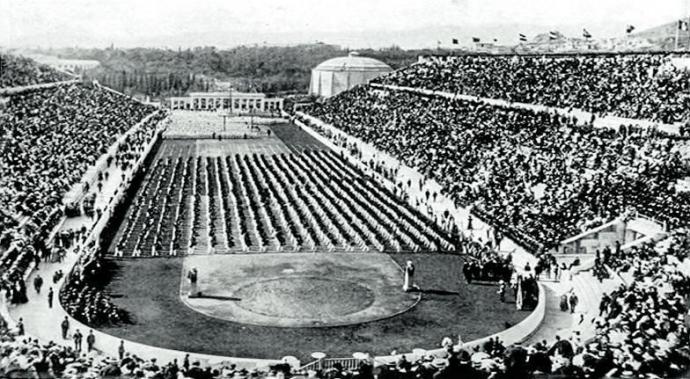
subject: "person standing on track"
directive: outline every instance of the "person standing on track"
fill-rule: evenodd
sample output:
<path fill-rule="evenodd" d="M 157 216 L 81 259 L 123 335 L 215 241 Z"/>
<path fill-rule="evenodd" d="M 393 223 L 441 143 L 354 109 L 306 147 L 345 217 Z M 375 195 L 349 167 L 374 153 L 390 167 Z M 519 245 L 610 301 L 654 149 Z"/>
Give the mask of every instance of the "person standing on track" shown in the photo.
<path fill-rule="evenodd" d="M 188 279 L 190 284 L 190 288 L 188 296 L 193 297 L 198 296 L 197 282 L 198 278 L 198 272 L 196 268 L 191 268 L 193 269 L 188 272 L 187 277 Z"/>
<path fill-rule="evenodd" d="M 63 339 L 67 339 L 67 334 L 69 330 L 69 321 L 67 316 L 65 316 L 61 324 L 62 337 Z"/>
<path fill-rule="evenodd" d="M 35 290 L 37 294 L 40 294 L 40 291 L 43 284 L 43 280 L 41 276 L 40 275 L 36 275 L 33 282 Z"/>
<path fill-rule="evenodd" d="M 83 336 L 79 330 L 78 328 L 73 335 L 72 337 L 73 337 L 75 349 L 77 352 L 81 352 L 82 346 L 82 340 Z"/>
<path fill-rule="evenodd" d="M 412 262 L 413 261 L 407 261 L 406 266 L 404 269 L 404 276 L 403 291 L 408 292 L 414 288 L 414 280 L 413 282 L 415 268 Z"/>
<path fill-rule="evenodd" d="M 118 348 L 118 353 L 120 361 L 122 361 L 124 357 L 125 353 L 124 340 L 121 340 L 119 345 Z"/>
<path fill-rule="evenodd" d="M 86 340 L 87 344 L 87 352 L 91 352 L 94 348 L 95 340 L 95 336 L 93 332 L 93 330 L 90 330 L 88 335 L 87 336 Z"/>

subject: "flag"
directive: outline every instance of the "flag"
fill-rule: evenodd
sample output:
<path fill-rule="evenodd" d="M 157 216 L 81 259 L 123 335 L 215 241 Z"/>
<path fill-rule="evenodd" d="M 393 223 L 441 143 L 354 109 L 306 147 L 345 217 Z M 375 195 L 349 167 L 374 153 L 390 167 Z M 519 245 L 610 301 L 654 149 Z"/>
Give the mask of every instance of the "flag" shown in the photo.
<path fill-rule="evenodd" d="M 527 42 L 527 36 L 521 33 L 520 32 L 519 37 L 520 42 Z"/>
<path fill-rule="evenodd" d="M 472 37 L 472 41 L 475 43 L 479 43 L 481 41 L 480 38 L 476 37 Z"/>
<path fill-rule="evenodd" d="M 550 31 L 549 34 L 549 40 L 556 40 L 558 38 L 558 34 L 556 32 L 552 31 Z"/>
<path fill-rule="evenodd" d="M 688 21 L 680 20 L 678 22 L 678 30 L 684 31 L 688 31 L 689 30 L 689 26 Z"/>
<path fill-rule="evenodd" d="M 633 25 L 628 25 L 626 28 L 626 33 L 629 34 L 636 29 L 635 28 Z"/>
<path fill-rule="evenodd" d="M 452 44 L 454 45 L 458 45 L 459 44 L 459 40 L 457 38 L 453 38 L 452 40 Z"/>
<path fill-rule="evenodd" d="M 522 310 L 523 303 L 522 284 L 522 279 L 518 278 L 517 282 L 517 286 L 516 297 L 515 302 L 517 310 Z"/>
<path fill-rule="evenodd" d="M 592 36 L 584 27 L 583 29 L 583 37 L 588 39 L 592 37 Z"/>

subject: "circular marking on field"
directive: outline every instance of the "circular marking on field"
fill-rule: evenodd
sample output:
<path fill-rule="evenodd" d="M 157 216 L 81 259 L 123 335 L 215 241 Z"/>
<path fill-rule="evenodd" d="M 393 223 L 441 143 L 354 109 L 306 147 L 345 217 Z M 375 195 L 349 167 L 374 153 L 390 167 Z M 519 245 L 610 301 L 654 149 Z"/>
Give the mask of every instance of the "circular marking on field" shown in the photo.
<path fill-rule="evenodd" d="M 329 278 L 308 276 L 296 277 L 292 276 L 268 279 L 247 284 L 236 290 L 233 295 L 240 299 L 236 304 L 247 310 L 264 316 L 308 320 L 320 320 L 333 317 L 349 315 L 367 308 L 374 302 L 375 294 L 366 287 L 350 281 Z"/>
<path fill-rule="evenodd" d="M 340 253 L 324 254 L 302 253 L 279 254 L 237 255 L 221 255 L 186 257 L 184 273 L 195 267 L 202 273 L 197 288 L 201 296 L 189 297 L 190 286 L 187 279 L 181 280 L 180 297 L 183 303 L 194 310 L 211 317 L 244 324 L 280 327 L 321 327 L 350 325 L 376 321 L 396 316 L 415 307 L 421 297 L 421 293 L 405 293 L 401 287 L 402 272 L 399 266 L 387 256 L 375 254 L 356 254 Z"/>

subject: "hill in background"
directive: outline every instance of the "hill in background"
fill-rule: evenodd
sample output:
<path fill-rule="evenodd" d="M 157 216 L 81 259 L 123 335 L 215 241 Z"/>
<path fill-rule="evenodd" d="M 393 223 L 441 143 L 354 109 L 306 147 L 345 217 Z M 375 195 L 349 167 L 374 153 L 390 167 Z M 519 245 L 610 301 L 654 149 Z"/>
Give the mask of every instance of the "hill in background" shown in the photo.
<path fill-rule="evenodd" d="M 674 21 L 662 25 L 631 34 L 632 39 L 633 38 L 645 40 L 656 45 L 661 49 L 667 50 L 671 50 L 675 48 L 675 41 L 676 33 L 678 32 L 679 47 L 688 49 L 690 46 L 690 31 L 678 30 L 678 21 Z"/>

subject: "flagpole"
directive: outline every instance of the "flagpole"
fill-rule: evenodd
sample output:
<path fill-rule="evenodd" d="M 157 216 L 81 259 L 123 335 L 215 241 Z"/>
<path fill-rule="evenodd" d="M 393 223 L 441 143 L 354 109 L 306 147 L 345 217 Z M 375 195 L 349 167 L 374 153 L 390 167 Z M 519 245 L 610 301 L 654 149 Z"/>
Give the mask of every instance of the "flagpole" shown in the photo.
<path fill-rule="evenodd" d="M 690 29 L 690 17 L 688 17 L 687 9 L 685 15 L 685 20 L 686 24 L 684 25 L 688 25 L 688 29 Z M 685 51 L 686 51 L 690 50 L 690 30 L 688 30 L 688 46 L 685 46 Z"/>
<path fill-rule="evenodd" d="M 675 45 L 674 50 L 677 51 L 678 49 L 679 43 L 679 39 L 680 31 L 682 24 L 683 21 L 678 21 L 676 27 L 675 41 Z"/>

